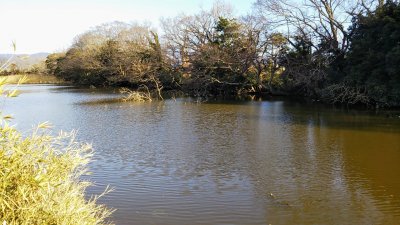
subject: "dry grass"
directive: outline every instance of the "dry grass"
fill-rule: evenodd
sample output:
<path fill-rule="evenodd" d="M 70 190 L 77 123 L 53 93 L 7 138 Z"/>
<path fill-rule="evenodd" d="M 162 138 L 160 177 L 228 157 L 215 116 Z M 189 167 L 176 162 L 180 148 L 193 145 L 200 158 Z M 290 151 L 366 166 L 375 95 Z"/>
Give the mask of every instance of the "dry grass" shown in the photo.
<path fill-rule="evenodd" d="M 97 197 L 86 200 L 84 195 L 86 187 L 90 186 L 90 182 L 80 180 L 81 175 L 87 173 L 86 166 L 92 155 L 90 145 L 80 144 L 74 141 L 74 134 L 63 133 L 56 137 L 36 131 L 29 137 L 23 138 L 20 133 L 3 122 L 0 132 L 0 221 L 5 224 L 106 224 L 105 220 L 111 213 L 105 206 L 96 204 Z"/>
<path fill-rule="evenodd" d="M 7 78 L 7 83 L 10 84 L 17 84 L 19 80 L 25 76 L 28 79 L 23 83 L 26 84 L 61 84 L 66 82 L 52 75 L 46 75 L 32 74 L 28 74 L 26 75 L 16 75 L 0 76 L 0 78 Z"/>
<path fill-rule="evenodd" d="M 125 96 L 122 97 L 122 101 L 126 101 L 124 102 L 130 101 L 141 102 L 152 101 L 151 95 L 149 91 L 145 92 L 139 91 L 134 91 L 127 88 L 122 88 L 118 91 Z"/>
<path fill-rule="evenodd" d="M 0 224 L 7 225 L 52 224 L 63 224 L 68 225 L 77 224 L 96 225 L 107 224 L 106 219 L 112 212 L 104 206 L 96 203 L 99 196 L 95 196 L 89 199 L 85 198 L 85 190 L 92 184 L 81 179 L 82 175 L 87 174 L 87 166 L 92 156 L 92 149 L 90 145 L 74 141 L 75 133 L 61 133 L 57 136 L 52 136 L 48 130 L 49 126 L 47 123 L 40 124 L 30 135 L 23 135 L 6 122 L 12 117 L 0 113 Z M 0 96 L 14 97 L 18 95 L 16 91 L 4 90 L 5 79 L 0 78 Z"/>

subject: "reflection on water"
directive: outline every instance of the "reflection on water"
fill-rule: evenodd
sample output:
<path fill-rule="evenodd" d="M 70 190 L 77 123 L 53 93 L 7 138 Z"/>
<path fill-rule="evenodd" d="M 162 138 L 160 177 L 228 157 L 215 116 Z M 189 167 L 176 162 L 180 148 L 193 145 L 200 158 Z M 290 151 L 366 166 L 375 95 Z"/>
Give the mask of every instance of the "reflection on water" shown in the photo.
<path fill-rule="evenodd" d="M 16 99 L 6 101 L 1 107 L 7 112 L 13 112 L 19 128 L 27 130 L 34 124 L 51 120 L 57 129 L 68 130 L 75 129 L 79 130 L 79 139 L 92 142 L 96 151 L 95 160 L 91 165 L 92 180 L 98 185 L 88 191 L 99 194 L 108 183 L 116 190 L 101 200 L 117 210 L 112 219 L 118 224 L 398 224 L 400 217 L 400 120 L 358 111 L 343 111 L 282 101 L 270 101 L 231 103 L 227 102 L 196 104 L 187 99 L 170 100 L 150 103 L 126 103 L 114 101 L 118 96 L 111 91 L 89 90 L 50 86 L 27 86 L 22 87 L 24 94 Z"/>

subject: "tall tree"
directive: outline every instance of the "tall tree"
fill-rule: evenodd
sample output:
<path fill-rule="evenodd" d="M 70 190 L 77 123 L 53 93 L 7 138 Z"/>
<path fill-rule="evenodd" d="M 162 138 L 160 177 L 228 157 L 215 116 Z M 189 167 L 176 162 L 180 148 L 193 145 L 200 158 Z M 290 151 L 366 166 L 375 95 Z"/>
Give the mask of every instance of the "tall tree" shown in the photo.
<path fill-rule="evenodd" d="M 375 11 L 364 15 L 359 15 L 354 21 L 351 30 L 353 33 L 351 40 L 352 44 L 348 56 L 347 76 L 344 81 L 355 88 L 362 89 L 375 104 L 382 105 L 399 106 L 400 104 L 400 5 L 398 2 L 388 1 L 384 4 L 380 4 Z"/>
<path fill-rule="evenodd" d="M 318 45 L 322 41 L 331 51 L 335 51 L 345 52 L 349 46 L 348 38 L 349 36 L 346 26 L 351 23 L 351 18 L 358 6 L 357 1 L 351 0 L 305 0 L 301 1 L 293 0 L 258 0 L 256 3 L 257 8 L 261 10 L 261 12 L 269 16 L 270 22 L 288 32 L 288 37 L 293 34 L 307 36 L 312 42 L 312 48 L 319 49 Z"/>

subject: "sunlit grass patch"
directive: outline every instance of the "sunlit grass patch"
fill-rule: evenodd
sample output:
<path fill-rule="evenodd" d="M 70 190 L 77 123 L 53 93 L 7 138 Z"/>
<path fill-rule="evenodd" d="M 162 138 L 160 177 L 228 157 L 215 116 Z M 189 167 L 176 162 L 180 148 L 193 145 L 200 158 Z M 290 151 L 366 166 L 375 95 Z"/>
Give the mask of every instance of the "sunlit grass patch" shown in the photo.
<path fill-rule="evenodd" d="M 82 180 L 82 175 L 88 174 L 87 166 L 93 154 L 91 145 L 75 141 L 75 133 L 61 133 L 57 136 L 52 136 L 49 131 L 50 125 L 46 123 L 39 124 L 30 135 L 23 135 L 6 121 L 12 119 L 12 115 L 2 115 L 0 110 L 0 225 L 63 224 L 67 225 L 78 224 L 94 225 L 108 224 L 107 219 L 112 212 L 104 206 L 96 203 L 100 196 L 94 196 L 90 198 L 85 197 L 85 191 L 92 183 Z M 18 97 L 18 91 L 5 89 L 8 79 L 0 77 L 0 97 Z M 15 83 L 20 84 L 26 79 L 22 78 Z"/>
<path fill-rule="evenodd" d="M 42 130 L 49 125 L 41 124 L 29 137 L 24 137 L 14 128 L 3 121 L 0 128 L 0 222 L 7 224 L 106 224 L 105 219 L 112 213 L 105 206 L 96 204 L 98 196 L 85 200 L 85 189 L 92 183 L 80 180 L 81 176 L 87 173 L 87 165 L 92 155 L 92 149 L 90 145 L 76 142 L 74 133 L 62 133 L 55 137 Z"/>
<path fill-rule="evenodd" d="M 16 75 L 0 76 L 0 78 L 6 78 L 8 84 L 17 84 L 20 79 L 24 77 L 26 77 L 26 81 L 22 82 L 25 84 L 61 84 L 66 82 L 52 75 L 29 74 L 26 75 Z"/>

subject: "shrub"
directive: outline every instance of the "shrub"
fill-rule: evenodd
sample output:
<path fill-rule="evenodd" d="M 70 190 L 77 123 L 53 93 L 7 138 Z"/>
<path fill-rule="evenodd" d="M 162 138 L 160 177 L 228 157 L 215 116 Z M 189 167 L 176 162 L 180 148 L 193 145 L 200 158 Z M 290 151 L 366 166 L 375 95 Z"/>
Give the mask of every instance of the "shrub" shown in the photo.
<path fill-rule="evenodd" d="M 40 124 L 29 137 L 20 133 L 6 121 L 11 116 L 2 116 L 0 122 L 0 223 L 7 224 L 107 224 L 106 218 L 112 213 L 104 205 L 95 204 L 99 196 L 95 196 L 89 199 L 85 199 L 85 191 L 92 183 L 81 180 L 82 175 L 87 174 L 87 165 L 92 155 L 92 149 L 90 145 L 74 141 L 75 133 L 61 133 L 57 136 L 52 136 L 47 129 L 48 123 Z M 4 79 L 0 83 L 1 95 L 12 97 L 16 96 L 16 92 L 3 90 Z"/>

